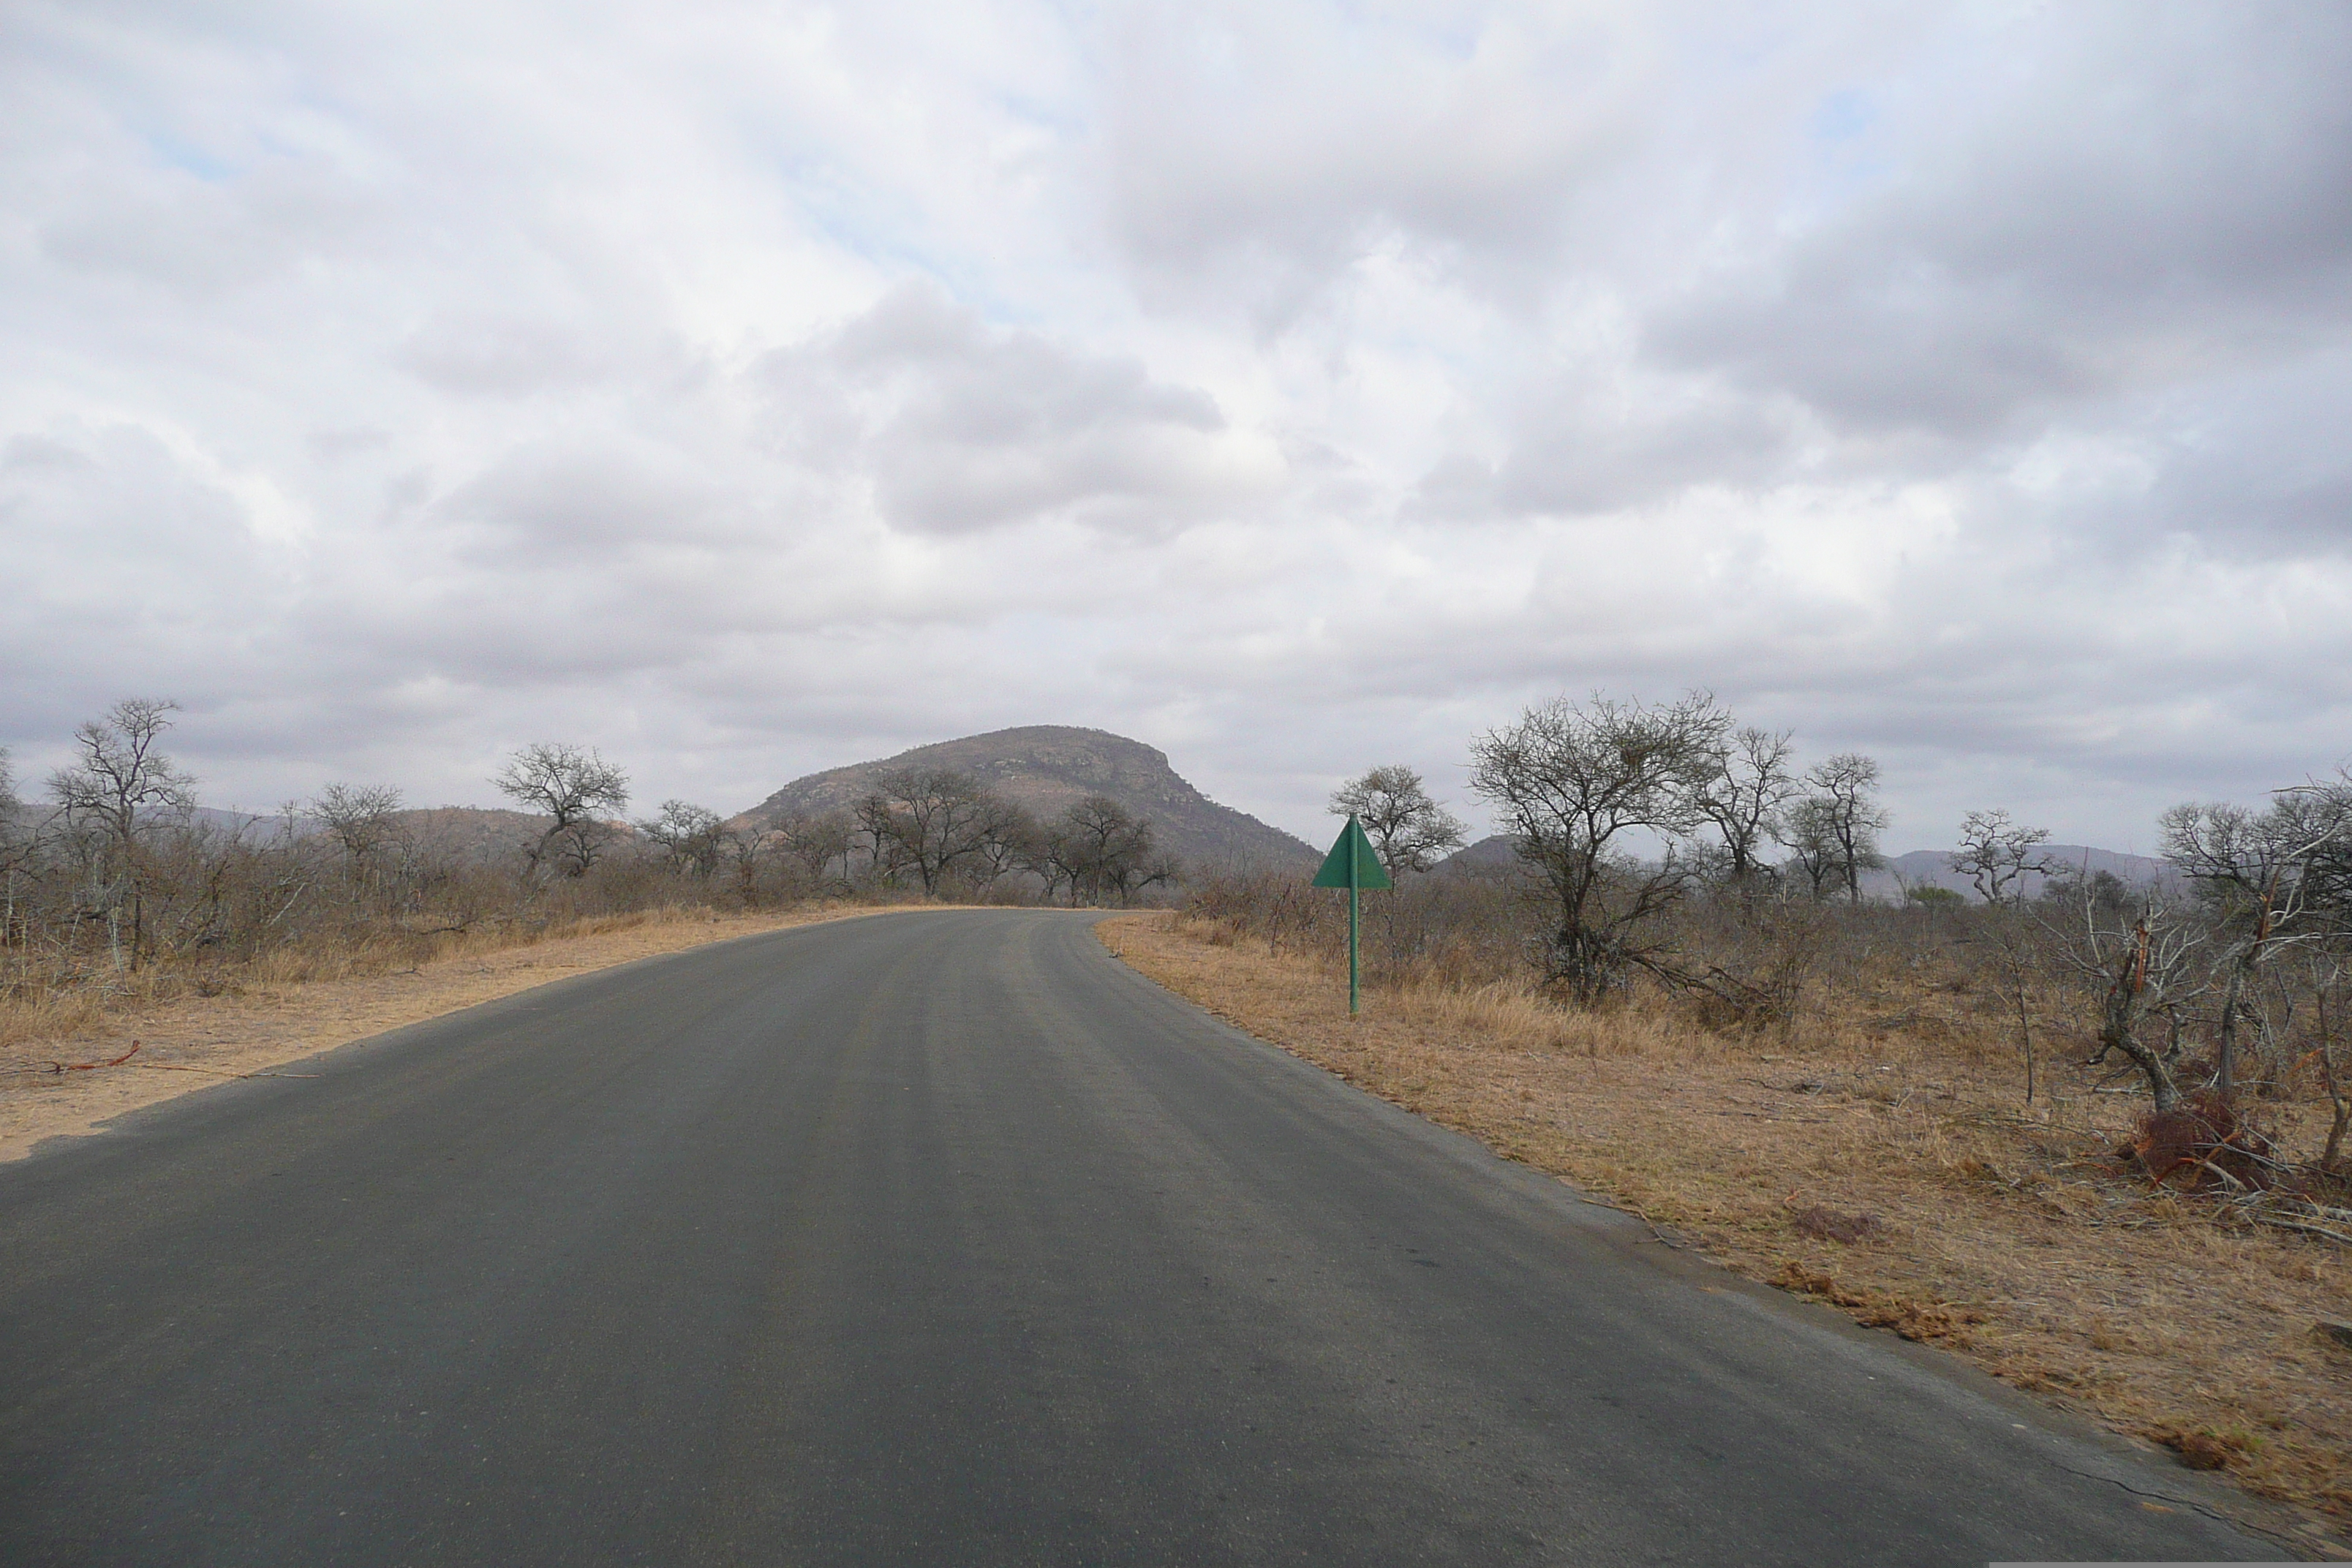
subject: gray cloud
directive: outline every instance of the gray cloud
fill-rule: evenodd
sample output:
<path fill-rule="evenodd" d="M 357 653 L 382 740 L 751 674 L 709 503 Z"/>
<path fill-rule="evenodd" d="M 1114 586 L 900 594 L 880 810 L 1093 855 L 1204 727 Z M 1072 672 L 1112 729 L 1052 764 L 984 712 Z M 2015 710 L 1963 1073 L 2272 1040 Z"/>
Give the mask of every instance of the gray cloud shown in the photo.
<path fill-rule="evenodd" d="M 1399 756 L 1455 783 L 1466 737 L 1557 690 L 1711 688 L 1813 748 L 1883 751 L 1905 842 L 1935 842 L 1965 808 L 2004 803 L 2074 838 L 2120 842 L 2178 794 L 2246 794 L 2336 761 L 2352 715 L 2352 461 L 2337 434 L 2352 413 L 2352 22 L 2310 5 L 2069 7 L 1417 5 L 1395 9 L 1150 5 L 1079 16 L 1008 0 L 801 14 L 589 12 L 509 0 L 486 6 L 215 15 L 119 5 L 34 9 L 0 43 L 0 535 L 12 588 L 0 625 L 0 736 L 36 773 L 73 722 L 131 690 L 187 701 L 180 747 L 218 800 L 266 805 L 338 775 L 394 778 L 419 798 L 478 799 L 502 745 L 563 732 L 631 760 L 646 790 L 740 806 L 797 771 L 997 723 L 1076 721 L 1142 733 L 1244 807 L 1313 832 L 1332 775 Z"/>
<path fill-rule="evenodd" d="M 615 355 L 557 323 L 506 319 L 462 321 L 442 318 L 420 329 L 396 350 L 393 362 L 435 388 L 460 394 L 515 397 L 555 385 L 575 386 L 583 382 L 604 379 L 615 370 Z"/>
<path fill-rule="evenodd" d="M 732 500 L 713 476 L 674 451 L 640 443 L 605 442 L 595 445 L 536 444 L 507 452 L 484 471 L 441 500 L 433 509 L 436 520 L 460 530 L 481 530 L 482 548 L 499 557 L 548 554 L 575 558 L 583 552 L 607 554 L 647 542 L 700 540 L 724 529 L 724 513 Z"/>
<path fill-rule="evenodd" d="M 896 527 L 920 533 L 960 534 L 1054 516 L 1144 534 L 1162 532 L 1220 505 L 1243 500 L 1279 478 L 1275 455 L 1230 430 L 1213 398 L 1200 389 L 1156 382 L 1135 357 L 1076 353 L 1034 332 L 990 329 L 934 288 L 918 284 L 897 288 L 854 321 L 814 343 L 770 354 L 758 373 L 773 396 L 779 443 L 800 457 L 839 471 L 853 468 L 871 484 L 879 510 Z"/>
<path fill-rule="evenodd" d="M 2294 352 L 2317 336 L 2340 342 L 2352 321 L 2352 111 L 2340 86 L 2352 53 L 2352 17 L 2336 8 L 2262 5 L 2242 8 L 2071 7 L 2051 15 L 2032 70 L 1911 83 L 1912 103 L 1889 107 L 1911 157 L 1907 171 L 1783 238 L 1758 237 L 1752 250 L 1653 308 L 1644 341 L 1667 363 L 1721 370 L 1757 388 L 1793 394 L 1843 428 L 1913 426 L 1962 438 L 2004 435 L 2081 401 L 2188 382 Z"/>

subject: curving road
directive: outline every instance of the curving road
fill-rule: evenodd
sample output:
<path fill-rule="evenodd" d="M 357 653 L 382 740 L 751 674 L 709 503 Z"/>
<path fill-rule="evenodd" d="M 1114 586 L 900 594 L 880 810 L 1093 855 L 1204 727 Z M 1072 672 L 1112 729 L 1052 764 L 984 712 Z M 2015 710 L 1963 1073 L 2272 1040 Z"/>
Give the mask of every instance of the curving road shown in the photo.
<path fill-rule="evenodd" d="M 228 1084 L 0 1170 L 0 1563 L 1960 1563 L 2063 1558 L 2263 1559 L 2276 1551 L 2201 1515 L 2184 1474 L 2061 1426 L 1936 1358 L 1686 1262 L 1631 1223 L 1218 1025 L 1111 960 L 1078 915 L 1014 911 L 885 915 L 746 940 L 567 982 L 318 1058 L 319 1079 Z"/>

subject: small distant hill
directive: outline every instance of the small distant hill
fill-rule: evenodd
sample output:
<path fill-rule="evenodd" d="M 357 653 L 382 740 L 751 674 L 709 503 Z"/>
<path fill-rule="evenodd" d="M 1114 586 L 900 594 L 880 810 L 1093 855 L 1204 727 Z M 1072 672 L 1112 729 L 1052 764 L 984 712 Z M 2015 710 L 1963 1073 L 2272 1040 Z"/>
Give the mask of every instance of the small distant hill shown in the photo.
<path fill-rule="evenodd" d="M 736 820 L 765 823 L 792 815 L 849 809 L 871 789 L 877 773 L 909 766 L 963 772 L 1039 817 L 1052 816 L 1089 795 L 1104 795 L 1151 822 L 1159 845 L 1187 866 L 1244 863 L 1279 865 L 1315 860 L 1318 851 L 1288 833 L 1208 798 L 1174 771 L 1164 752 L 1141 742 L 1096 729 L 1049 725 L 1015 728 L 922 746 L 886 758 L 833 769 L 795 779 Z"/>
<path fill-rule="evenodd" d="M 1520 864 L 1508 835 L 1492 835 L 1477 840 L 1439 861 L 1434 870 L 1456 874 L 1486 873 L 1509 869 Z"/>
<path fill-rule="evenodd" d="M 2180 880 L 2170 863 L 2161 859 L 2078 845 L 2048 843 L 2036 847 L 2035 854 L 2042 862 L 2072 870 L 2107 871 L 2129 887 L 2173 886 Z M 1969 877 L 1949 868 L 1949 851 L 1918 850 L 1890 858 L 1885 870 L 1868 875 L 1864 881 L 1864 890 L 1894 898 L 1902 886 L 1935 886 L 1974 896 L 1974 885 Z M 2023 882 L 2028 896 L 2040 892 L 2045 879 L 2030 871 Z"/>

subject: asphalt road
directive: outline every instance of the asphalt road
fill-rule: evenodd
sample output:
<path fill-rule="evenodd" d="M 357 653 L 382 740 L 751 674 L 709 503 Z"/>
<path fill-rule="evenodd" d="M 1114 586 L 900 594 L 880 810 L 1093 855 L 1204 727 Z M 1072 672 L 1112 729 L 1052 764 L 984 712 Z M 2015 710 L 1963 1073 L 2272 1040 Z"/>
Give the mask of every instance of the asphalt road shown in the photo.
<path fill-rule="evenodd" d="M 573 980 L 318 1058 L 316 1080 L 253 1080 L 214 1089 L 0 1171 L 0 1563 L 1956 1563 L 2076 1558 L 2258 1559 L 2278 1552 L 2200 1514 L 2186 1474 L 2071 1431 L 1927 1354 L 1693 1265 L 1629 1222 L 1220 1026 L 1119 966 L 1075 915 L 1008 911 L 886 915 L 748 940 Z"/>

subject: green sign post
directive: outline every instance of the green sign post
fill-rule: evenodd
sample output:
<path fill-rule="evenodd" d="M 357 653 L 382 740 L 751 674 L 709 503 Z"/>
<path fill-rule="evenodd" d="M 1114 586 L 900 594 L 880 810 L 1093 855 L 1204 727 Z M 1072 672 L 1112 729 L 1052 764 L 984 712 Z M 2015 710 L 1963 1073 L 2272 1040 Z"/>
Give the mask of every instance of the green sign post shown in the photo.
<path fill-rule="evenodd" d="M 1360 892 L 1390 889 L 1392 883 L 1357 817 L 1351 814 L 1339 838 L 1310 885 L 1318 888 L 1346 889 L 1349 896 L 1349 1012 L 1352 1016 L 1360 1011 Z"/>

